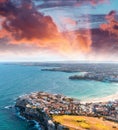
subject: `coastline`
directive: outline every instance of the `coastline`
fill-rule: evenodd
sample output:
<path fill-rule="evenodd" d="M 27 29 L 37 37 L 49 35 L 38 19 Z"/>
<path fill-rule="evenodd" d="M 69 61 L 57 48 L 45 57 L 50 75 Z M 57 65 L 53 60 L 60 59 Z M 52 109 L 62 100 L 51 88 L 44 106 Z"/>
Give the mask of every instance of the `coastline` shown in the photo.
<path fill-rule="evenodd" d="M 118 100 L 115 100 L 118 95 L 118 94 L 113 95 L 105 98 L 100 98 L 103 100 L 92 100 L 92 102 L 88 101 L 87 103 L 87 101 L 83 103 L 80 100 L 62 95 L 58 94 L 52 94 L 44 92 L 33 92 L 33 93 L 21 96 L 16 100 L 15 108 L 17 109 L 18 107 L 19 111 L 19 115 L 26 118 L 27 120 L 32 121 L 37 121 L 35 122 L 36 126 L 39 122 L 39 126 L 43 129 L 41 130 L 64 130 L 65 128 L 68 129 L 68 125 L 64 125 L 64 124 L 59 122 L 61 118 L 63 119 L 64 114 L 70 121 L 71 117 L 78 117 L 76 118 L 82 117 L 86 119 L 87 121 L 90 117 L 93 118 L 98 117 L 98 119 L 103 118 L 103 121 L 106 120 L 114 122 L 118 122 L 118 112 L 117 114 L 118 106 Z M 81 118 L 79 123 L 78 124 L 76 120 L 76 124 L 81 126 Z M 83 123 L 87 124 L 83 118 Z M 57 117 L 55 119 L 60 119 L 58 120 L 54 120 L 54 116 L 55 117 Z M 101 129 L 97 129 L 95 130 L 99 130 Z M 112 102 L 111 100 L 112 97 Z"/>
<path fill-rule="evenodd" d="M 81 103 L 95 103 L 104 102 L 108 102 L 118 100 L 118 92 L 115 94 L 114 94 L 102 97 L 98 98 L 93 98 L 86 100 L 81 100 Z"/>
<path fill-rule="evenodd" d="M 25 116 L 21 115 L 20 110 L 19 111 L 16 107 L 16 114 L 18 117 L 19 118 L 22 120 L 24 120 L 28 122 L 32 121 L 33 123 L 33 128 L 36 128 L 38 130 L 42 130 L 40 125 L 38 121 L 34 120 L 28 120 Z"/>

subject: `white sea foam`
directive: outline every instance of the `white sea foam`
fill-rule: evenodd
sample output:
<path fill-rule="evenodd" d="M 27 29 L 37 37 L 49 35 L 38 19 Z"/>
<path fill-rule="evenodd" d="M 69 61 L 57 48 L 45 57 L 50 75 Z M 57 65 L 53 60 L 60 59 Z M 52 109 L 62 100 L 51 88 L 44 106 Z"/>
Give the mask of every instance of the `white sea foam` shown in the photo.
<path fill-rule="evenodd" d="M 26 118 L 22 116 L 21 115 L 18 108 L 17 109 L 17 113 L 16 114 L 20 119 L 25 120 L 26 120 Z"/>
<path fill-rule="evenodd" d="M 5 109 L 9 109 L 13 107 L 12 105 L 9 105 L 4 107 Z"/>
<path fill-rule="evenodd" d="M 37 130 L 41 130 L 41 128 L 38 122 L 34 120 L 31 121 L 33 121 L 35 125 L 34 126 Z M 30 121 L 25 118 L 26 117 L 21 116 L 20 112 L 18 110 L 17 115 L 18 117 L 23 120 Z"/>
<path fill-rule="evenodd" d="M 34 127 L 38 129 L 36 130 L 41 130 L 41 128 L 38 122 L 34 120 L 32 121 L 36 124 L 35 125 Z"/>

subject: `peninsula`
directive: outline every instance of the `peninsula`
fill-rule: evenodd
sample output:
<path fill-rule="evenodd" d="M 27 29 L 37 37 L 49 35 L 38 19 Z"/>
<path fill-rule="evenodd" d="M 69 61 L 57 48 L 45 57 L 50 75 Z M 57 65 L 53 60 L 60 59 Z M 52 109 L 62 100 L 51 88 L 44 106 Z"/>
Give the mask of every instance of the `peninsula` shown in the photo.
<path fill-rule="evenodd" d="M 85 129 L 94 130 L 118 130 L 118 123 L 117 125 L 118 119 L 118 100 L 111 101 L 107 102 L 89 103 L 82 103 L 80 100 L 68 97 L 63 95 L 57 94 L 51 94 L 44 92 L 36 92 L 29 94 L 19 97 L 16 101 L 15 108 L 21 113 L 19 114 L 29 120 L 34 120 L 38 122 L 43 130 L 87 130 Z"/>
<path fill-rule="evenodd" d="M 69 76 L 69 79 L 74 80 L 93 80 L 105 82 L 118 82 L 118 75 L 117 74 L 107 75 L 104 73 L 85 73 L 82 75 L 77 75 Z"/>

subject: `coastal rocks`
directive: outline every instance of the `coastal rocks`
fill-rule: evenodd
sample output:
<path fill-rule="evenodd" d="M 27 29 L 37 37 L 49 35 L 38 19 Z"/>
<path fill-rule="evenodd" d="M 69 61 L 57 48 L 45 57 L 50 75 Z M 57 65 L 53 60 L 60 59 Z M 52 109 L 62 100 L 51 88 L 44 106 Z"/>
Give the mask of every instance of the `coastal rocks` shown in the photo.
<path fill-rule="evenodd" d="M 48 120 L 48 130 L 55 130 L 55 125 L 52 120 Z"/>
<path fill-rule="evenodd" d="M 28 120 L 34 120 L 40 123 L 41 126 L 43 130 L 47 130 L 47 126 L 46 123 L 47 125 L 47 121 L 48 119 L 46 117 L 45 112 L 44 114 L 41 110 L 34 107 L 31 107 L 32 103 L 26 98 L 27 99 L 22 98 L 18 98 L 16 102 L 16 105 L 15 106 L 20 113 L 20 115 L 24 117 Z"/>
<path fill-rule="evenodd" d="M 28 120 L 34 120 L 40 124 L 42 130 L 65 130 L 66 127 L 62 126 L 64 125 L 57 124 L 54 122 L 53 121 L 50 116 L 51 115 L 46 112 L 46 108 L 43 109 L 41 105 L 39 104 L 43 103 L 44 100 L 45 102 L 46 97 L 44 96 L 54 96 L 52 95 L 48 95 L 50 94 L 39 92 L 41 93 L 37 92 L 39 93 L 33 93 L 29 95 L 27 95 L 20 97 L 16 100 L 15 108 L 19 111 L 21 116 L 26 118 Z"/>

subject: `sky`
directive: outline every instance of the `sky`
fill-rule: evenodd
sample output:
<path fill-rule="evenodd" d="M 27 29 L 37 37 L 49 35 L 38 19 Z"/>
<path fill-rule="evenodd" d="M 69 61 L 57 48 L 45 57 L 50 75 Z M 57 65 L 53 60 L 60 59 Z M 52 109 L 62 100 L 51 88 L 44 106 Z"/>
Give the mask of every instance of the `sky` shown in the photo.
<path fill-rule="evenodd" d="M 118 62 L 118 10 L 118 0 L 0 0 L 0 62 L 19 61 L 83 61 L 104 62 L 108 61 L 113 62 Z"/>

